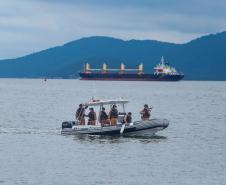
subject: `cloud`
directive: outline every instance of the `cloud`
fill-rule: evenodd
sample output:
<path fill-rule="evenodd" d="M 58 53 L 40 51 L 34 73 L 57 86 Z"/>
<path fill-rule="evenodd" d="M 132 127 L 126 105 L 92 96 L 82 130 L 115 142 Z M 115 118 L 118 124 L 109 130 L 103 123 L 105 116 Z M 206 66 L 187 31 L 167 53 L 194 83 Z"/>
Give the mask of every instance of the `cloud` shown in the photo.
<path fill-rule="evenodd" d="M 62 44 L 69 41 L 83 37 L 98 35 L 112 36 L 124 39 L 154 39 L 164 41 L 180 43 L 186 42 L 192 39 L 202 35 L 226 30 L 226 2 L 222 0 L 216 2 L 208 0 L 192 0 L 188 1 L 182 0 L 148 0 L 88 0 L 84 1 L 80 0 L 10 0 L 4 2 L 0 1 L 0 58 L 8 58 L 20 56 L 36 51 Z"/>

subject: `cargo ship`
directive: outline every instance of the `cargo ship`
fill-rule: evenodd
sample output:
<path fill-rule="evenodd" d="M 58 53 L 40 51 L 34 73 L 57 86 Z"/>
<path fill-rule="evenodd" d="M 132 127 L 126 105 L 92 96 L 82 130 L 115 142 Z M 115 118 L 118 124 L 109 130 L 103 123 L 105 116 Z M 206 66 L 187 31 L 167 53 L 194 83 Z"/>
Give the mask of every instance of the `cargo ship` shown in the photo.
<path fill-rule="evenodd" d="M 165 61 L 163 57 L 162 57 L 160 62 L 154 69 L 154 73 L 145 73 L 144 70 L 144 65 L 140 64 L 137 69 L 126 68 L 124 64 L 122 63 L 120 67 L 120 69 L 112 69 L 108 68 L 107 64 L 104 63 L 101 69 L 97 69 L 91 68 L 90 64 L 86 63 L 84 69 L 84 71 L 79 73 L 80 77 L 80 80 L 100 80 L 121 81 L 178 81 L 182 79 L 183 79 L 184 75 L 183 73 L 177 72 L 177 70 L 173 67 L 171 67 L 169 63 Z"/>

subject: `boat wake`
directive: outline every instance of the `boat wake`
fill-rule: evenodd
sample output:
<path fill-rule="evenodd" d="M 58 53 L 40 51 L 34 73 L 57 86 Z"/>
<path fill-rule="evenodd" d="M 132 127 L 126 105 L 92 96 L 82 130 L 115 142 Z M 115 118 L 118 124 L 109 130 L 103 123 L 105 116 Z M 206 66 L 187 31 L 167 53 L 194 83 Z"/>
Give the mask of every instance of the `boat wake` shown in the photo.
<path fill-rule="evenodd" d="M 26 128 L 18 127 L 0 127 L 0 134 L 42 134 L 55 135 L 59 135 L 60 133 L 59 129 L 44 128 L 30 127 L 24 127 Z"/>

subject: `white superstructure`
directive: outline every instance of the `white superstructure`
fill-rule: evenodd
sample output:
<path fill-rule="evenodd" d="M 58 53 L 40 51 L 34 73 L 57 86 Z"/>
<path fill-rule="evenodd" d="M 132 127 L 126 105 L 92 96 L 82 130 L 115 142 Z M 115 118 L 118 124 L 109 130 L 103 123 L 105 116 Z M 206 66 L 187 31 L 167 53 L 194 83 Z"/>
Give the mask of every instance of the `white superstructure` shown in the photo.
<path fill-rule="evenodd" d="M 164 74 L 177 75 L 178 73 L 175 68 L 170 66 L 169 63 L 165 62 L 163 56 L 161 58 L 161 62 L 154 68 L 155 70 L 155 74 Z"/>

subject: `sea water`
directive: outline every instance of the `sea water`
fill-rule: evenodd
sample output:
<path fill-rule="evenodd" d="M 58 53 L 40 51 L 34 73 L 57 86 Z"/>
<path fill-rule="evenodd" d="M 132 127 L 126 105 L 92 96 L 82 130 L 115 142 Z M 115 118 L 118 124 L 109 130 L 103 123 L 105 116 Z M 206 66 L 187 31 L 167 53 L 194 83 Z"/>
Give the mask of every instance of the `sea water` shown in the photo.
<path fill-rule="evenodd" d="M 179 185 L 201 184 L 206 185 L 222 185 L 226 183 L 226 82 L 191 81 L 169 82 L 125 82 L 62 80 L 50 80 L 44 81 L 40 79 L 0 79 L 0 184 L 9 185 L 17 184 L 40 185 L 96 185 L 107 184 L 136 185 L 140 184 Z M 61 121 L 74 120 L 74 114 L 78 104 L 87 101 L 93 97 L 99 99 L 111 99 L 121 97 L 130 101 L 126 106 L 126 110 L 132 112 L 133 120 L 140 120 L 139 112 L 145 103 L 153 107 L 152 118 L 167 118 L 170 122 L 169 127 L 152 138 L 110 137 L 86 136 L 64 136 L 60 134 Z"/>

